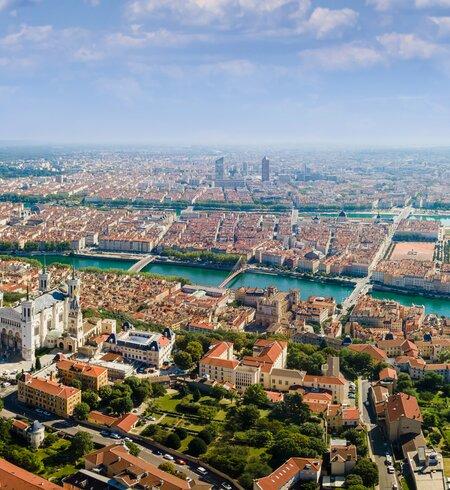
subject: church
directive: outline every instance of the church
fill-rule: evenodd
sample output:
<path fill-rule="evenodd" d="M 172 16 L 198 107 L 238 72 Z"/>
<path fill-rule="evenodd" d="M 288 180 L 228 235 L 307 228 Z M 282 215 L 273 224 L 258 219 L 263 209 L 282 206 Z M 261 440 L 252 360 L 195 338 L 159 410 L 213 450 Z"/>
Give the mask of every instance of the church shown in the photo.
<path fill-rule="evenodd" d="M 81 281 L 76 276 L 74 270 L 67 282 L 67 288 L 51 288 L 50 284 L 51 278 L 50 272 L 45 268 L 39 273 L 39 293 L 33 297 L 28 294 L 26 299 L 15 307 L 3 307 L 3 293 L 0 291 L 0 352 L 18 353 L 25 360 L 35 362 L 35 350 L 42 347 L 52 348 L 56 347 L 67 352 L 75 352 L 84 343 L 83 318 L 80 303 L 80 293 Z"/>

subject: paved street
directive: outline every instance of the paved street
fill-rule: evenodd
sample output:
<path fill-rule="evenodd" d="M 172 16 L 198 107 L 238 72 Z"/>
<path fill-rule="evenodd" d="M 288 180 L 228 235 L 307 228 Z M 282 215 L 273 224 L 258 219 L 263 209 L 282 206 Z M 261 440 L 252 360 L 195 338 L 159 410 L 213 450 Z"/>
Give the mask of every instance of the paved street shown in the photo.
<path fill-rule="evenodd" d="M 369 449 L 370 455 L 373 460 L 377 465 L 379 473 L 379 486 L 380 490 L 391 490 L 394 484 L 397 484 L 400 489 L 396 474 L 389 474 L 387 471 L 386 460 L 385 455 L 388 450 L 391 455 L 392 451 L 388 442 L 386 439 L 382 430 L 376 423 L 374 415 L 371 409 L 366 406 L 364 402 L 368 400 L 369 381 L 365 380 L 357 380 L 361 381 L 359 385 L 359 393 L 362 403 L 361 407 L 363 420 L 366 425 L 368 432 L 370 447 Z"/>

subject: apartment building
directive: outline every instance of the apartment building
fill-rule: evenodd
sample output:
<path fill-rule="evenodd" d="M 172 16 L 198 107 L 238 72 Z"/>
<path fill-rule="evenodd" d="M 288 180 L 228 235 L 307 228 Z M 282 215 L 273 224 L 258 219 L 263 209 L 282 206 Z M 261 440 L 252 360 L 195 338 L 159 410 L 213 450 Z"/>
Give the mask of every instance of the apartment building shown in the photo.
<path fill-rule="evenodd" d="M 81 402 L 81 390 L 58 383 L 56 381 L 31 376 L 30 374 L 26 373 L 19 379 L 18 386 L 18 400 L 28 405 L 42 409 L 55 414 L 61 417 L 68 417 L 72 415 L 76 405 Z"/>
<path fill-rule="evenodd" d="M 58 372 L 58 374 L 62 382 L 70 386 L 75 379 L 81 382 L 83 389 L 88 389 L 97 391 L 100 388 L 108 384 L 108 370 L 104 367 L 98 366 L 83 362 L 64 359 L 59 361 L 56 365 Z"/>
<path fill-rule="evenodd" d="M 377 342 L 377 347 L 385 352 L 389 358 L 394 358 L 398 356 L 402 356 L 417 357 L 419 352 L 419 351 L 415 343 L 411 341 L 401 338 L 396 339 L 392 339 L 382 340 Z"/>
<path fill-rule="evenodd" d="M 330 449 L 331 476 L 344 476 L 351 472 L 356 464 L 357 460 L 357 454 L 356 445 L 347 444 L 345 445 L 332 445 Z"/>
<path fill-rule="evenodd" d="M 385 420 L 386 434 L 391 442 L 398 442 L 402 436 L 408 434 L 421 434 L 423 419 L 416 397 L 403 393 L 399 393 L 389 397 L 386 402 L 385 407 Z"/>
<path fill-rule="evenodd" d="M 169 360 L 175 341 L 175 334 L 170 328 L 165 328 L 162 334 L 158 333 L 141 331 L 131 329 L 117 334 L 111 334 L 105 343 L 105 346 L 114 352 L 118 352 L 125 358 L 131 361 L 138 361 L 148 365 L 160 368 L 163 364 Z"/>
<path fill-rule="evenodd" d="M 295 370 L 285 369 L 287 358 L 287 342 L 273 341 L 262 339 L 258 339 L 253 348 L 252 356 L 245 356 L 240 362 L 234 357 L 233 344 L 228 342 L 219 342 L 212 346 L 209 352 L 200 360 L 199 367 L 200 376 L 224 383 L 228 382 L 234 385 L 238 391 L 243 392 L 249 385 L 260 383 L 268 390 L 288 391 L 294 385 L 301 385 L 305 373 Z"/>
<path fill-rule="evenodd" d="M 105 469 L 105 475 L 118 483 L 123 485 L 127 488 L 158 488 L 176 490 L 188 490 L 192 487 L 186 480 L 179 478 L 161 470 L 152 464 L 147 462 L 140 458 L 130 454 L 127 447 L 122 444 L 112 444 L 112 445 L 104 447 L 85 456 L 85 470 L 94 470 Z"/>
<path fill-rule="evenodd" d="M 269 475 L 254 481 L 253 490 L 287 490 L 293 488 L 301 488 L 302 482 L 319 482 L 321 471 L 322 461 L 318 459 L 314 459 L 293 457 L 288 460 L 282 465 Z"/>

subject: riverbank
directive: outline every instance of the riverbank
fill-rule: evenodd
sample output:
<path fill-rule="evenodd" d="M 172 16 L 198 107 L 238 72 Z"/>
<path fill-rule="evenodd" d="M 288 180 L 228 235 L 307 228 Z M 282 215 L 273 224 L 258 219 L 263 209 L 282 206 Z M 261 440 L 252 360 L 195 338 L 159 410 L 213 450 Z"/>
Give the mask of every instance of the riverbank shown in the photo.
<path fill-rule="evenodd" d="M 407 295 L 412 294 L 410 295 L 420 296 L 426 298 L 443 299 L 450 300 L 450 295 L 446 295 L 445 293 L 435 293 L 427 291 L 421 291 L 410 289 L 390 286 L 373 283 L 371 285 L 373 291 L 383 291 L 402 294 Z"/>

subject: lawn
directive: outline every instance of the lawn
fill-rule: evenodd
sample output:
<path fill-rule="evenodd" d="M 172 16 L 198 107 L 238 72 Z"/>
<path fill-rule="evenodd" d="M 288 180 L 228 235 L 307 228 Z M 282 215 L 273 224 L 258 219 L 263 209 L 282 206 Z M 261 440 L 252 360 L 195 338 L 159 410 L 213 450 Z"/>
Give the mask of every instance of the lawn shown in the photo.
<path fill-rule="evenodd" d="M 450 457 L 445 457 L 444 460 L 444 467 L 445 475 L 448 477 L 450 477 Z"/>

